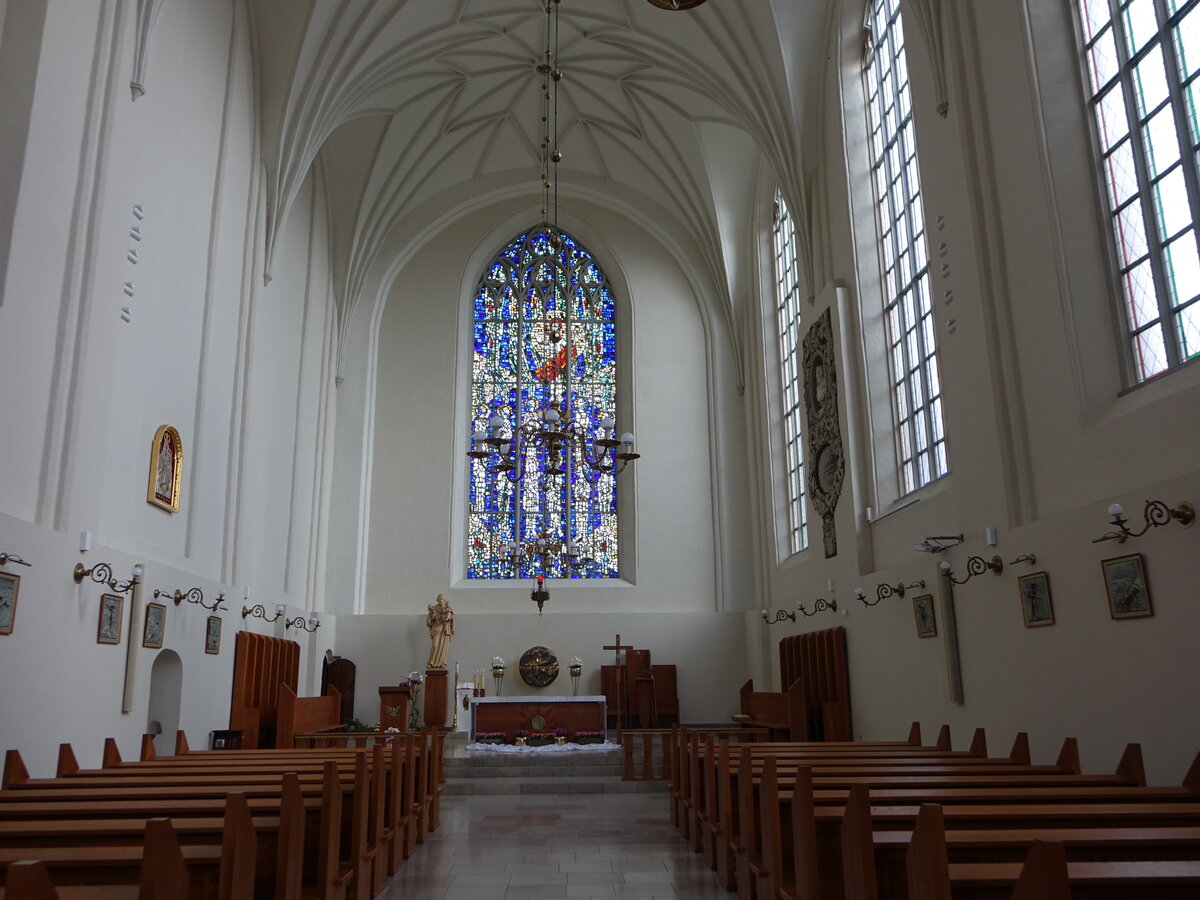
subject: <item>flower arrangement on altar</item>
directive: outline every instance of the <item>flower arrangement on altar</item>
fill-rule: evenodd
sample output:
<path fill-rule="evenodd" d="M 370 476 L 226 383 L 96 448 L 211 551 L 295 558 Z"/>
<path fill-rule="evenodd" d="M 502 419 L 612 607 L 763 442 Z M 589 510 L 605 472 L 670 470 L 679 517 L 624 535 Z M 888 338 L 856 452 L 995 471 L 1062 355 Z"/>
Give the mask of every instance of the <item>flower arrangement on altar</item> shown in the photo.
<path fill-rule="evenodd" d="M 507 734 L 504 732 L 490 732 L 483 731 L 475 733 L 475 742 L 483 744 L 504 744 L 508 743 Z"/>
<path fill-rule="evenodd" d="M 424 678 L 421 672 L 414 671 L 409 673 L 406 683 L 409 685 L 410 701 L 408 715 L 408 727 L 410 731 L 418 731 L 421 727 L 422 709 L 419 699 Z"/>
<path fill-rule="evenodd" d="M 574 742 L 580 744 L 605 743 L 606 739 L 606 733 L 599 731 L 580 731 L 575 733 Z"/>

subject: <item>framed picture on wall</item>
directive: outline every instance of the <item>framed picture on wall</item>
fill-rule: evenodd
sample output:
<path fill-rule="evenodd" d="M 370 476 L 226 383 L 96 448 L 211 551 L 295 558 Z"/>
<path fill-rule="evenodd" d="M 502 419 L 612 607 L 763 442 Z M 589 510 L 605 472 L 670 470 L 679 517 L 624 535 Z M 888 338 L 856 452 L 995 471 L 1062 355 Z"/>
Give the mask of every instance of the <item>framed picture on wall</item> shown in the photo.
<path fill-rule="evenodd" d="M 145 622 L 142 646 L 146 648 L 162 648 L 165 630 L 166 606 L 158 603 L 150 603 L 146 605 Z"/>
<path fill-rule="evenodd" d="M 8 573 L 0 573 L 0 635 L 7 635 L 12 633 L 19 590 L 20 576 Z"/>
<path fill-rule="evenodd" d="M 97 639 L 98 644 L 120 644 L 124 600 L 123 596 L 114 594 L 103 594 L 100 599 L 100 604 Z"/>
<path fill-rule="evenodd" d="M 1023 620 L 1026 627 L 1035 627 L 1051 625 L 1055 622 L 1047 573 L 1040 572 L 1020 577 L 1018 583 Z"/>
<path fill-rule="evenodd" d="M 222 618 L 215 616 L 211 616 L 207 618 L 205 646 L 205 654 L 219 654 L 220 650 L 222 625 Z"/>
<path fill-rule="evenodd" d="M 163 425 L 158 428 L 152 441 L 147 502 L 173 513 L 179 512 L 180 491 L 183 463 L 183 450 L 179 433 L 172 425 Z"/>
<path fill-rule="evenodd" d="M 1153 613 L 1141 554 L 1133 554 L 1101 561 L 1111 618 L 1116 619 L 1152 616 Z"/>
<path fill-rule="evenodd" d="M 924 594 L 913 598 L 913 606 L 917 632 L 919 638 L 930 638 L 937 636 L 936 620 L 932 594 Z"/>

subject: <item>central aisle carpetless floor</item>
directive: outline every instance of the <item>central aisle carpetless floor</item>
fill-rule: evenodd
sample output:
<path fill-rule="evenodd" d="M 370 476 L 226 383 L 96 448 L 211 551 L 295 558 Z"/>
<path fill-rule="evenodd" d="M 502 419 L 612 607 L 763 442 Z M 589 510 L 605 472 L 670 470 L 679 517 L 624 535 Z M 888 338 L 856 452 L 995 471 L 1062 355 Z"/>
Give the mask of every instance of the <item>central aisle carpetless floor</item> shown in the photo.
<path fill-rule="evenodd" d="M 666 793 L 443 796 L 440 828 L 429 836 L 380 896 L 384 900 L 498 900 L 502 898 L 689 898 L 693 900 L 724 900 L 731 896 L 721 888 L 699 854 L 692 851 L 669 822 Z"/>

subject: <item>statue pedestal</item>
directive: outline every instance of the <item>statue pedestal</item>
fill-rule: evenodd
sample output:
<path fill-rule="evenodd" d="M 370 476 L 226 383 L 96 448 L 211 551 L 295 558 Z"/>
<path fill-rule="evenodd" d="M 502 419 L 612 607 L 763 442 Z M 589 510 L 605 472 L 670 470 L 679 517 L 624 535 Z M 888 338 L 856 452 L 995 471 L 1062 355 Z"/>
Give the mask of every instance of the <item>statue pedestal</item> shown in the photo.
<path fill-rule="evenodd" d="M 446 728 L 449 716 L 449 707 L 448 672 L 446 668 L 427 669 L 425 673 L 424 692 L 424 723 L 426 728 Z"/>

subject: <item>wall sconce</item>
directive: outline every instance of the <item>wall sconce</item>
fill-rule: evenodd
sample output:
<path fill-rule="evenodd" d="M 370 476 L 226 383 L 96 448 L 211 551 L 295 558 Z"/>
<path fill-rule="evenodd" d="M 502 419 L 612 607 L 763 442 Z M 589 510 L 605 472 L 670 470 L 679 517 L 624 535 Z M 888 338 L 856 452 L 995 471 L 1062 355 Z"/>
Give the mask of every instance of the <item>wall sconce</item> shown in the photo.
<path fill-rule="evenodd" d="M 813 611 L 809 612 L 803 604 L 797 603 L 797 611 L 806 617 L 809 617 L 823 611 L 837 611 L 837 603 L 836 599 L 827 601 L 823 598 L 817 598 L 815 602 Z"/>
<path fill-rule="evenodd" d="M 865 592 L 860 588 L 856 589 L 855 594 L 866 606 L 871 607 L 892 596 L 904 597 L 907 589 L 925 589 L 925 579 L 919 579 L 905 586 L 902 582 L 894 585 L 884 583 L 877 586 L 876 597 L 873 601 L 868 601 L 865 597 Z"/>
<path fill-rule="evenodd" d="M 1174 520 L 1183 528 L 1191 527 L 1195 520 L 1195 509 L 1189 501 L 1182 501 L 1175 507 L 1168 507 L 1164 502 L 1156 500 L 1147 500 L 1144 510 L 1145 524 L 1141 530 L 1134 532 L 1127 527 L 1122 505 L 1116 502 L 1108 507 L 1108 511 L 1117 530 L 1111 531 L 1091 541 L 1097 543 L 1112 540 L 1122 543 L 1128 538 L 1143 536 L 1150 528 L 1165 525 Z"/>
<path fill-rule="evenodd" d="M 194 587 L 185 592 L 178 589 L 170 593 L 160 590 L 155 590 L 153 594 L 155 599 L 165 598 L 172 599 L 177 607 L 185 600 L 190 603 L 199 605 L 203 608 L 214 612 L 226 608 L 222 606 L 224 599 L 223 591 L 211 606 L 205 603 L 203 591 L 198 587 Z"/>
<path fill-rule="evenodd" d="M 310 633 L 314 633 L 322 625 L 318 613 L 314 613 L 307 619 L 300 617 L 285 620 L 285 628 L 298 627 Z"/>
<path fill-rule="evenodd" d="M 544 577 L 540 575 L 536 579 L 536 587 L 531 593 L 530 599 L 537 604 L 539 617 L 543 611 L 543 606 L 550 598 L 549 594 L 544 585 Z"/>
<path fill-rule="evenodd" d="M 963 534 L 956 535 L 932 536 L 925 536 L 921 542 L 914 545 L 915 552 L 936 553 L 944 551 L 963 542 L 964 538 Z"/>
<path fill-rule="evenodd" d="M 284 614 L 285 608 L 283 604 L 277 604 L 275 607 L 275 613 L 274 617 L 268 617 L 264 605 L 260 603 L 252 607 L 243 606 L 242 615 L 244 619 L 251 616 L 262 619 L 268 623 L 272 623 L 276 621 Z"/>
<path fill-rule="evenodd" d="M 1037 559 L 1036 555 L 1032 553 L 1024 554 L 1011 561 L 1008 565 L 1012 566 L 1020 563 L 1025 562 L 1032 566 L 1036 565 Z"/>
<path fill-rule="evenodd" d="M 760 615 L 764 622 L 769 625 L 788 620 L 796 622 L 796 614 L 783 610 L 777 610 L 775 614 L 774 618 L 769 618 L 769 613 L 768 609 L 764 608 L 760 610 Z"/>
<path fill-rule="evenodd" d="M 967 563 L 967 569 L 968 573 L 964 579 L 960 580 L 954 577 L 949 561 L 943 561 L 938 565 L 941 572 L 956 584 L 965 584 L 972 578 L 989 570 L 998 576 L 1002 573 L 1004 564 L 1000 556 L 994 556 L 990 561 L 978 556 L 969 556 Z"/>
<path fill-rule="evenodd" d="M 105 585 L 111 590 L 117 593 L 128 593 L 143 574 L 144 570 L 140 564 L 133 567 L 131 578 L 126 581 L 120 581 L 114 577 L 111 564 L 105 563 L 98 563 L 90 568 L 85 568 L 82 563 L 77 563 L 73 570 L 73 577 L 76 584 L 81 584 L 85 578 L 90 577 L 94 582 Z"/>
<path fill-rule="evenodd" d="M 0 552 L 0 567 L 8 565 L 10 563 L 30 567 L 31 563 L 26 561 L 16 554 L 5 552 Z"/>

